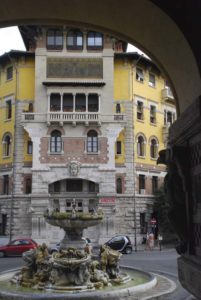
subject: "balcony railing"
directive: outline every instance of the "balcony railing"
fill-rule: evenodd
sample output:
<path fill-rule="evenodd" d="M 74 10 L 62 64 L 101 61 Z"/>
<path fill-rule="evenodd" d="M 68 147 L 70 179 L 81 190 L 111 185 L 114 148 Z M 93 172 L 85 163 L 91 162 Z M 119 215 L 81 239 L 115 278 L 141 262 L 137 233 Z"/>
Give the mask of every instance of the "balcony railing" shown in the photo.
<path fill-rule="evenodd" d="M 163 89 L 162 92 L 162 100 L 165 101 L 169 101 L 174 102 L 174 97 L 172 92 L 170 88 L 168 87 L 167 87 Z"/>
<path fill-rule="evenodd" d="M 51 112 L 47 114 L 47 121 L 50 122 L 81 122 L 85 121 L 92 122 L 99 122 L 100 120 L 100 118 L 99 113 L 79 113 L 73 112 L 75 113 L 57 112 Z"/>
<path fill-rule="evenodd" d="M 124 114 L 111 114 L 103 115 L 99 113 L 86 112 L 82 113 L 78 112 L 48 112 L 47 114 L 29 113 L 23 113 L 22 116 L 22 122 L 25 123 L 30 123 L 35 122 L 33 123 L 42 122 L 47 122 L 48 124 L 52 123 L 56 123 L 58 122 L 62 124 L 63 123 L 71 123 L 76 126 L 76 123 L 85 123 L 83 124 L 87 125 L 90 123 L 95 123 L 99 124 L 104 123 L 120 123 L 118 122 L 125 123 L 126 119 Z"/>

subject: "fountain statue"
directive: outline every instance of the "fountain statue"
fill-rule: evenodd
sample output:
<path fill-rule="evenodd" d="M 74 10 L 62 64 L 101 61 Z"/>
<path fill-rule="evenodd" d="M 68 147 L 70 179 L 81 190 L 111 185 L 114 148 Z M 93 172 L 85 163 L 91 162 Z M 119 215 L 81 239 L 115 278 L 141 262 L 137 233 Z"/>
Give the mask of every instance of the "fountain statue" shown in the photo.
<path fill-rule="evenodd" d="M 82 238 L 83 230 L 88 227 L 96 225 L 102 221 L 104 216 L 101 208 L 91 213 L 79 212 L 76 207 L 76 201 L 74 198 L 71 204 L 71 210 L 67 212 L 61 212 L 57 209 L 52 211 L 47 210 L 44 214 L 47 223 L 61 228 L 65 231 L 65 235 L 63 239 L 60 243 L 60 249 L 56 252 L 50 255 L 46 244 L 39 245 L 37 249 L 29 250 L 23 254 L 23 258 L 26 264 L 17 273 L 0 276 L 0 299 L 45 299 L 71 299 L 71 297 L 78 299 L 95 299 L 99 294 L 102 290 L 103 295 L 107 295 L 107 299 L 114 299 L 114 286 L 117 291 L 116 296 L 116 300 L 121 294 L 121 300 L 125 296 L 131 295 L 137 284 L 133 278 L 129 274 L 120 271 L 119 264 L 120 258 L 122 254 L 106 245 L 101 245 L 99 257 L 92 256 L 90 249 L 88 248 Z M 150 288 L 156 285 L 156 278 L 149 274 L 139 271 L 129 270 L 130 274 L 137 274 L 136 277 L 141 278 L 142 282 Z M 3 290 L 8 281 L 11 283 L 7 290 Z M 60 297 L 58 294 L 65 293 L 65 295 Z M 142 283 L 142 289 L 145 290 L 145 287 Z"/>
<path fill-rule="evenodd" d="M 67 212 L 52 211 L 50 214 L 49 209 L 44 215 L 46 221 L 50 224 L 64 229 L 65 235 L 60 244 L 60 248 L 58 252 L 54 253 L 50 256 L 48 253 L 47 247 L 44 243 L 36 249 L 25 252 L 23 258 L 27 265 L 11 279 L 13 283 L 17 283 L 24 287 L 30 287 L 34 289 L 41 289 L 58 291 L 72 291 L 77 290 L 81 291 L 92 290 L 113 284 L 114 283 L 122 283 L 124 279 L 119 271 L 119 261 L 121 254 L 117 251 L 113 250 L 109 247 L 105 245 L 101 247 L 100 256 L 100 261 L 92 260 L 91 255 L 82 238 L 83 231 L 85 228 L 99 224 L 103 218 L 103 214 L 101 210 L 91 213 L 78 212 L 76 208 L 76 202 L 74 198 L 71 207 L 72 207 L 71 211 Z"/>

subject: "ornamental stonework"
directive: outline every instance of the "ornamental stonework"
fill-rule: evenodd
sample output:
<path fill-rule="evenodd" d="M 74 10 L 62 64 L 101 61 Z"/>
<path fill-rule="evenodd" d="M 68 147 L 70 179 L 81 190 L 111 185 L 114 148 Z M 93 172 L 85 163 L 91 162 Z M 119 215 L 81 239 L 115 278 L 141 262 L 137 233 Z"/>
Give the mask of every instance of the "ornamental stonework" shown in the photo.
<path fill-rule="evenodd" d="M 99 79 L 103 78 L 103 60 L 100 58 L 47 58 L 47 78 L 94 78 Z"/>

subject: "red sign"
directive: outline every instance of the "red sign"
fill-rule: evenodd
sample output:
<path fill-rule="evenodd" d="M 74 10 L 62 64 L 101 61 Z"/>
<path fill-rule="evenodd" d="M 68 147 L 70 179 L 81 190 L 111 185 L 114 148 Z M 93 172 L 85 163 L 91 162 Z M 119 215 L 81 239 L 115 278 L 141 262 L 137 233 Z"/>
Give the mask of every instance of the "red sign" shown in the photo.
<path fill-rule="evenodd" d="M 100 204 L 111 204 L 115 205 L 115 197 L 106 197 L 104 198 L 100 198 L 99 201 Z"/>
<path fill-rule="evenodd" d="M 155 218 L 152 218 L 150 222 L 152 226 L 153 225 L 156 225 L 157 222 Z"/>

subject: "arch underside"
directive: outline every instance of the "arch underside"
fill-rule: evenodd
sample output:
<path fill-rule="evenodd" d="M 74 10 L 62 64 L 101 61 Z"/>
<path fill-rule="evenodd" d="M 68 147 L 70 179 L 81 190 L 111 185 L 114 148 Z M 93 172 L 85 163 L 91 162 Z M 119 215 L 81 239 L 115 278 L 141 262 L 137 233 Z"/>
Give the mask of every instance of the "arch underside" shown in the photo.
<path fill-rule="evenodd" d="M 21 0 L 21 5 L 11 0 L 4 3 L 0 4 L 0 26 L 28 24 L 68 24 L 85 28 L 90 28 L 103 31 L 118 37 L 138 46 L 150 56 L 158 65 L 161 70 L 169 80 L 171 82 L 177 104 L 178 113 L 183 112 L 201 93 L 200 75 L 193 52 L 184 36 L 172 19 L 155 5 L 151 1 L 143 0 L 139 1 L 127 0 L 123 2 L 120 0 L 115 1 L 113 0 L 109 1 L 105 0 L 95 2 L 88 0 L 77 1 L 73 0 L 64 2 L 51 0 L 47 1 L 41 1 L 37 0 L 28 4 L 25 0 Z"/>

